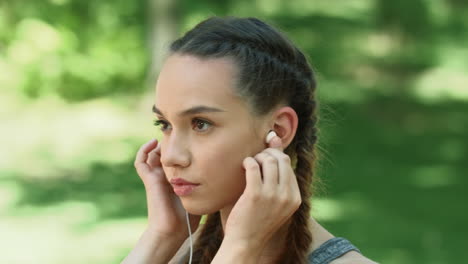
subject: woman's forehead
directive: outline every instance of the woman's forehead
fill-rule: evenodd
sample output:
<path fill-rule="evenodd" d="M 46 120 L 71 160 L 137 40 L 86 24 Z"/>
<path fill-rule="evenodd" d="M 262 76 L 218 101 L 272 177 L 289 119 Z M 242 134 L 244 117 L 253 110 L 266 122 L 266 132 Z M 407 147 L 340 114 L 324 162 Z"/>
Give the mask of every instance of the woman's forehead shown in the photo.
<path fill-rule="evenodd" d="M 203 59 L 190 55 L 182 55 L 174 54 L 167 59 L 163 66 L 159 76 L 157 86 L 161 86 L 165 87 L 167 84 L 175 86 L 201 87 L 206 86 L 210 87 L 213 86 L 230 86 L 234 84 L 236 67 L 230 59 L 226 58 L 221 58 Z"/>
<path fill-rule="evenodd" d="M 244 106 L 239 97 L 235 95 L 234 89 L 235 83 L 235 73 L 236 69 L 232 61 L 226 58 L 208 59 L 201 59 L 194 56 L 174 54 L 169 57 L 165 63 L 159 76 L 156 87 L 156 107 L 163 110 L 176 109 L 188 109 L 193 106 L 202 105 L 223 109 L 228 112 L 230 108 L 235 108 L 240 106 Z"/>

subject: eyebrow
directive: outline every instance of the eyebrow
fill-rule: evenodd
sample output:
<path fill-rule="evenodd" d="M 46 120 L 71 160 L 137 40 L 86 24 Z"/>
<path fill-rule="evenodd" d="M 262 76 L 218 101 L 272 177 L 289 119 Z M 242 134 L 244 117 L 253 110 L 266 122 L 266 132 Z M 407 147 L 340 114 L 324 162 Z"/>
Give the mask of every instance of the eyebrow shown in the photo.
<path fill-rule="evenodd" d="M 212 107 L 201 105 L 197 105 L 199 106 L 194 106 L 190 108 L 185 110 L 178 113 L 179 116 L 184 116 L 197 114 L 202 113 L 207 113 L 225 112 L 224 110 Z M 160 110 L 154 105 L 153 104 L 152 111 L 152 112 L 158 114 L 162 116 L 164 116 L 164 115 L 161 110 Z"/>

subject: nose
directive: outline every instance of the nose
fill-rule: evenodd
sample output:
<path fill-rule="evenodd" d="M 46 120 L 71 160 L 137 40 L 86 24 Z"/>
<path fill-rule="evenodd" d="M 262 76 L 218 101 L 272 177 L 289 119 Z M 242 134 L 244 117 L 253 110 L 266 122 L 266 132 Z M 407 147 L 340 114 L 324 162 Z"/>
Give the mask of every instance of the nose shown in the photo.
<path fill-rule="evenodd" d="M 164 167 L 186 167 L 190 165 L 191 155 L 188 147 L 188 143 L 186 139 L 185 140 L 183 136 L 179 136 L 173 132 L 171 135 L 163 138 L 161 146 L 161 162 Z"/>

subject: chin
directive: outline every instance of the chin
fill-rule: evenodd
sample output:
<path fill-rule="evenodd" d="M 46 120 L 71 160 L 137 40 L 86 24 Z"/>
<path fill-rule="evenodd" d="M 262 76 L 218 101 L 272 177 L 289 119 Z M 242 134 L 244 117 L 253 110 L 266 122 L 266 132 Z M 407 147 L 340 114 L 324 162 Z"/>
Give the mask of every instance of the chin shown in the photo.
<path fill-rule="evenodd" d="M 195 202 L 183 199 L 181 199 L 183 206 L 188 213 L 195 215 L 205 215 L 212 214 L 220 210 L 221 208 L 222 207 L 216 206 L 215 206 L 206 202 Z"/>
<path fill-rule="evenodd" d="M 194 215 L 205 215 L 214 213 L 220 210 L 221 208 L 210 206 L 210 204 L 206 203 L 196 203 L 189 201 L 185 201 L 182 197 L 182 204 L 187 212 Z"/>

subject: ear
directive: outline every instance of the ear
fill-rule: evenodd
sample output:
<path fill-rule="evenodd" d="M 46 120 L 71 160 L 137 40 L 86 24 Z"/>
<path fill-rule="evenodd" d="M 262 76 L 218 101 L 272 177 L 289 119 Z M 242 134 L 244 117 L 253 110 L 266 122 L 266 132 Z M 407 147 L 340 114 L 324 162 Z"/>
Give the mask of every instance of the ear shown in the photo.
<path fill-rule="evenodd" d="M 284 106 L 275 111 L 272 117 L 273 129 L 281 140 L 283 149 L 285 149 L 292 141 L 296 133 L 298 124 L 298 117 L 294 109 L 288 106 Z"/>

